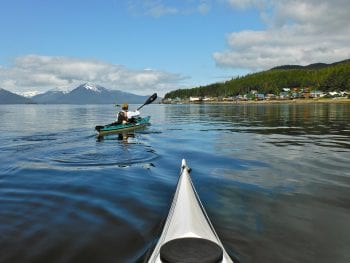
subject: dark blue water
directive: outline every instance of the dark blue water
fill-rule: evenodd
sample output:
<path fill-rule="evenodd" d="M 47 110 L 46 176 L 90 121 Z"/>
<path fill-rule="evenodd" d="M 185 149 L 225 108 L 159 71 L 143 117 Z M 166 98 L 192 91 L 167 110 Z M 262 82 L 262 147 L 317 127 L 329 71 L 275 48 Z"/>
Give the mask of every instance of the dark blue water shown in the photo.
<path fill-rule="evenodd" d="M 98 140 L 92 127 L 111 122 L 115 114 L 114 106 L 22 105 L 0 106 L 0 262 L 136 262 L 150 248 L 160 233 L 162 223 L 166 217 L 179 172 L 181 159 L 185 158 L 191 167 L 194 184 L 221 239 L 230 254 L 244 262 L 350 262 L 350 104 L 316 104 L 292 105 L 149 105 L 143 108 L 143 114 L 151 116 L 151 126 L 122 138 L 115 135 Z"/>

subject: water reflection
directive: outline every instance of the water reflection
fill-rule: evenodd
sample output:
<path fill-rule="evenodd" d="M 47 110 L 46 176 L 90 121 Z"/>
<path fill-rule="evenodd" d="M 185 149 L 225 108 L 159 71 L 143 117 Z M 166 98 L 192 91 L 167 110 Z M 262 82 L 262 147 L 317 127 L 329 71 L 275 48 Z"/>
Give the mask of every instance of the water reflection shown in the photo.
<path fill-rule="evenodd" d="M 177 105 L 166 109 L 167 117 L 178 122 L 183 122 L 196 125 L 203 131 L 215 131 L 239 133 L 250 133 L 270 136 L 270 142 L 279 146 L 290 145 L 304 145 L 310 143 L 314 143 L 325 146 L 333 146 L 341 148 L 346 148 L 350 147 L 350 104 L 323 104 L 314 104 L 254 104 L 232 105 Z"/>
<path fill-rule="evenodd" d="M 124 133 L 109 134 L 111 135 L 103 136 L 97 135 L 96 137 L 96 141 L 98 142 L 102 142 L 106 140 L 114 140 L 121 141 L 127 144 L 127 143 L 131 142 L 131 140 L 135 138 L 135 133 L 133 132 L 122 132 Z"/>
<path fill-rule="evenodd" d="M 350 104 L 270 104 L 266 105 L 262 104 L 245 104 L 241 105 L 179 105 L 165 109 L 169 118 L 176 120 L 187 120 L 188 122 L 203 123 L 215 121 L 214 123 L 230 125 L 233 131 L 244 132 L 251 132 L 267 134 L 312 134 L 324 134 L 329 133 L 350 135 L 350 125 L 348 121 L 350 114 Z"/>
<path fill-rule="evenodd" d="M 350 104 L 311 104 L 305 105 L 288 104 L 284 105 L 149 105 L 143 108 L 143 115 L 152 115 L 151 126 L 131 134 L 106 136 L 103 140 L 96 139 L 95 125 L 110 122 L 115 109 L 109 105 L 50 105 L 0 106 L 1 135 L 0 142 L 0 258 L 0 262 L 41 261 L 72 262 L 84 261 L 123 262 L 135 262 L 151 245 L 157 239 L 170 205 L 182 158 L 186 158 L 192 170 L 192 179 L 215 228 L 228 251 L 244 262 L 349 262 L 350 221 L 350 164 Z"/>

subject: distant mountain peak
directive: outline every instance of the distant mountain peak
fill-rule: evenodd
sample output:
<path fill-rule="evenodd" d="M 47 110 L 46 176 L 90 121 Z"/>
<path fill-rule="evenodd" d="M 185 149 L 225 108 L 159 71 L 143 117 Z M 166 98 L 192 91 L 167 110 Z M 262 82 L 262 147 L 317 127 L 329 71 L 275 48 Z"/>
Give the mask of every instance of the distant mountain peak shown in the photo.
<path fill-rule="evenodd" d="M 149 97 L 136 95 L 131 93 L 108 89 L 90 82 L 85 83 L 80 85 L 76 88 L 68 92 L 60 89 L 55 88 L 48 91 L 44 93 L 36 95 L 32 98 L 34 102 L 38 103 L 53 104 L 110 104 L 121 103 L 125 101 L 129 103 L 142 103 Z"/>
<path fill-rule="evenodd" d="M 45 93 L 49 92 L 50 93 L 60 93 L 64 94 L 69 93 L 69 91 L 56 87 L 51 89 L 46 92 L 43 93 Z"/>
<path fill-rule="evenodd" d="M 100 92 L 102 91 L 102 87 L 99 86 L 93 83 L 89 82 L 85 83 L 80 87 L 86 88 L 84 89 L 90 90 L 94 92 Z"/>
<path fill-rule="evenodd" d="M 16 94 L 17 94 L 24 97 L 29 98 L 31 98 L 41 93 L 40 91 L 26 91 L 24 92 L 16 92 Z"/>
<path fill-rule="evenodd" d="M 33 103 L 33 101 L 29 99 L 15 93 L 8 91 L 4 89 L 0 88 L 0 104 L 20 104 L 29 103 Z"/>

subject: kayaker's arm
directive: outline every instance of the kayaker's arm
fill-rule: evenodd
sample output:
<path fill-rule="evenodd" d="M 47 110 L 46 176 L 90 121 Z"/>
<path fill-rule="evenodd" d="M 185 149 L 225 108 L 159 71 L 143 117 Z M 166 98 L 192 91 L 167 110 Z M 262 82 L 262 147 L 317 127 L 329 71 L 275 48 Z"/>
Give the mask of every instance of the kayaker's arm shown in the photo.
<path fill-rule="evenodd" d="M 137 110 L 133 111 L 128 111 L 127 114 L 127 118 L 129 119 L 134 118 L 140 116 L 140 112 Z"/>

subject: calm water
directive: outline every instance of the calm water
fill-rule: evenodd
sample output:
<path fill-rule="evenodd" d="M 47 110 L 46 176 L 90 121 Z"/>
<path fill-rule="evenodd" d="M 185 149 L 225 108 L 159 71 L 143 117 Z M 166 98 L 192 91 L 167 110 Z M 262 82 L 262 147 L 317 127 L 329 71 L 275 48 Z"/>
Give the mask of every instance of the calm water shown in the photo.
<path fill-rule="evenodd" d="M 142 114 L 151 116 L 152 125 L 121 140 L 116 135 L 97 141 L 93 126 L 110 122 L 115 114 L 113 106 L 18 105 L 0 106 L 0 262 L 134 262 L 141 258 L 157 239 L 168 210 L 183 157 L 193 169 L 192 176 L 194 183 L 212 221 L 228 252 L 243 262 L 350 262 L 350 104 L 310 104 L 306 105 L 147 105 Z"/>

